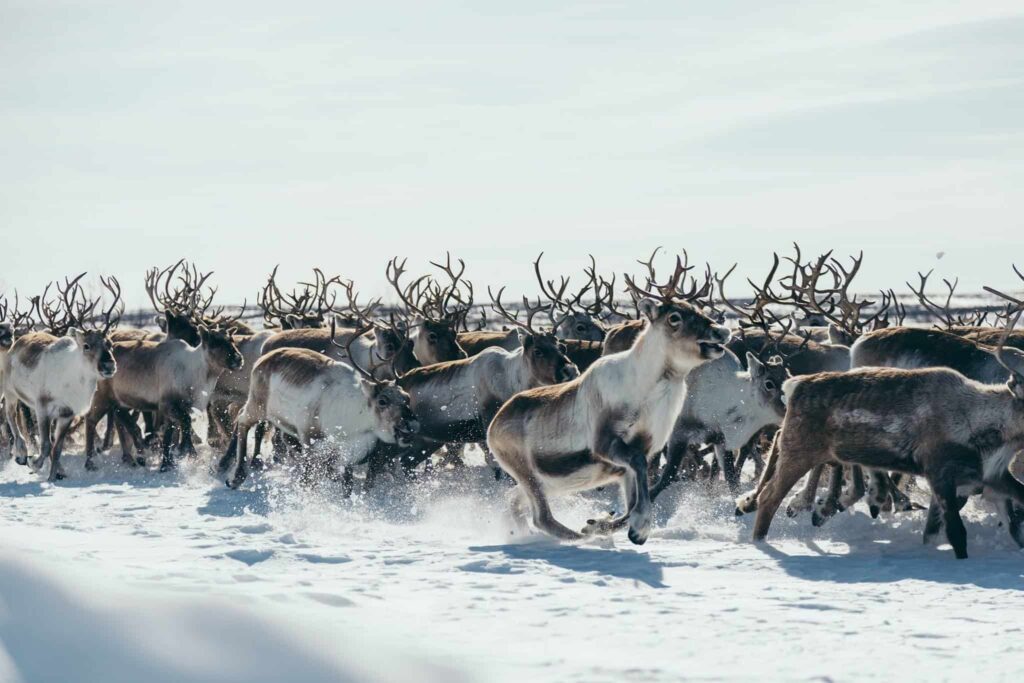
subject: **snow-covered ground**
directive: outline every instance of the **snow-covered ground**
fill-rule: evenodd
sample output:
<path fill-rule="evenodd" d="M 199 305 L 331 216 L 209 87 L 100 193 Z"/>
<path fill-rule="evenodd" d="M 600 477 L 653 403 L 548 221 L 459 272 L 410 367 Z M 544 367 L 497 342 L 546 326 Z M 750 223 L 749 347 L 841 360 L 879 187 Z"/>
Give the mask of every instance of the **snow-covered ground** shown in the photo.
<path fill-rule="evenodd" d="M 207 461 L 187 463 L 177 472 L 127 471 L 114 456 L 103 459 L 101 472 L 86 473 L 80 457 L 68 456 L 69 480 L 53 485 L 9 461 L 0 470 L 0 681 L 162 681 L 465 680 L 652 681 L 688 679 L 979 680 L 1020 680 L 1024 601 L 1024 557 L 990 513 L 972 503 L 967 510 L 970 560 L 955 561 L 949 548 L 921 545 L 922 512 L 872 520 L 860 509 L 840 515 L 822 529 L 812 529 L 808 518 L 777 517 L 767 545 L 749 542 L 750 518 L 736 519 L 727 492 L 694 485 L 668 492 L 658 503 L 657 531 L 643 548 L 624 539 L 578 546 L 510 536 L 504 491 L 484 467 L 442 471 L 427 481 L 386 483 L 369 496 L 343 502 L 332 486 L 313 492 L 300 489 L 282 472 L 259 474 L 235 492 L 209 473 Z M 563 502 L 556 514 L 577 524 L 611 504 L 607 493 Z"/>

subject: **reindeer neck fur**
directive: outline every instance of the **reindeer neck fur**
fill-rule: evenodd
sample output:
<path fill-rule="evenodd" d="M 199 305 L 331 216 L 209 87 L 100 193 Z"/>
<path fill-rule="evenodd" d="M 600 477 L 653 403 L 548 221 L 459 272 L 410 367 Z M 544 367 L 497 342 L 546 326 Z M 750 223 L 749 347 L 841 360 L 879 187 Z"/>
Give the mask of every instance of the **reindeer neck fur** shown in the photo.
<path fill-rule="evenodd" d="M 673 360 L 665 338 L 655 327 L 647 324 L 634 345 L 626 351 L 604 357 L 581 377 L 584 384 L 596 383 L 600 403 L 607 414 L 628 416 L 619 428 L 629 439 L 642 432 L 648 436 L 651 447 L 649 454 L 660 450 L 667 441 L 683 403 L 686 377 L 691 369 L 701 363 L 685 364 Z"/>

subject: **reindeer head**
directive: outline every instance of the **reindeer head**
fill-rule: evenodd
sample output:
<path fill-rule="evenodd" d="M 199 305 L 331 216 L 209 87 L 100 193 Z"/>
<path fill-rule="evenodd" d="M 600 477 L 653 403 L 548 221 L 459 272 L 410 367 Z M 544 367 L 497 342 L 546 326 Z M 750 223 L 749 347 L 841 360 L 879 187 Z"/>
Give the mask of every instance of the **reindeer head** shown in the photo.
<path fill-rule="evenodd" d="M 602 287 L 604 283 L 600 281 L 596 271 L 596 261 L 590 256 L 591 266 L 585 269 L 587 283 L 573 295 L 567 297 L 566 292 L 569 287 L 570 279 L 564 276 L 560 276 L 560 284 L 556 286 L 553 280 L 545 280 L 541 273 L 540 263 L 543 256 L 543 251 L 534 263 L 535 275 L 542 292 L 551 304 L 551 311 L 559 310 L 563 315 L 553 325 L 553 332 L 558 338 L 591 341 L 603 341 L 607 331 L 598 319 L 603 307 Z M 593 299 L 592 303 L 584 303 L 584 299 L 591 291 Z"/>
<path fill-rule="evenodd" d="M 101 378 L 108 379 L 116 373 L 117 366 L 112 351 L 112 344 L 106 335 L 106 331 L 94 330 L 84 330 L 72 327 L 68 331 L 66 335 L 74 339 L 90 367 L 95 367 L 98 374 Z"/>
<path fill-rule="evenodd" d="M 420 365 L 413 351 L 413 341 L 409 335 L 408 326 L 401 322 L 396 323 L 392 315 L 390 325 L 377 324 L 374 334 L 375 340 L 374 346 L 376 355 L 379 359 L 390 363 L 395 376 L 401 376 Z"/>
<path fill-rule="evenodd" d="M 748 351 L 746 357 L 753 394 L 761 405 L 774 411 L 780 419 L 785 417 L 786 409 L 783 397 L 783 383 L 791 377 L 781 357 L 774 356 L 763 362 L 755 355 Z"/>
<path fill-rule="evenodd" d="M 244 359 L 233 338 L 233 329 L 223 330 L 211 329 L 204 326 L 199 326 L 199 334 L 202 345 L 212 365 L 230 371 L 240 370 L 244 364 Z"/>
<path fill-rule="evenodd" d="M 162 315 L 155 316 L 155 320 L 162 331 L 166 334 L 168 338 L 181 340 L 193 347 L 198 347 L 201 342 L 199 328 L 189 315 L 177 312 L 169 307 Z"/>
<path fill-rule="evenodd" d="M 552 333 L 537 333 L 520 331 L 520 338 L 525 360 L 532 376 L 538 383 L 546 385 L 569 381 L 578 377 L 580 373 L 577 367 L 566 355 L 566 347 Z"/>
<path fill-rule="evenodd" d="M 519 312 L 513 314 L 508 311 L 501 302 L 504 287 L 496 295 L 488 288 L 488 292 L 492 300 L 492 308 L 495 312 L 514 326 L 518 334 L 524 359 L 532 377 L 538 384 L 547 385 L 572 380 L 579 376 L 579 370 L 566 355 L 566 348 L 553 333 L 541 331 L 534 327 L 533 322 L 537 314 L 545 311 L 549 316 L 555 304 L 541 304 L 539 298 L 536 305 L 531 305 L 528 298 L 524 296 L 522 302 L 522 310 L 525 314 L 525 322 L 519 320 Z M 553 319 L 555 327 L 560 322 Z"/>
<path fill-rule="evenodd" d="M 588 341 L 603 341 L 606 335 L 606 329 L 587 312 L 571 311 L 561 319 L 561 323 L 555 331 L 556 336 L 561 338 Z"/>
<path fill-rule="evenodd" d="M 344 349 L 347 361 L 361 378 L 360 386 L 367 400 L 367 404 L 377 423 L 377 435 L 382 441 L 407 446 L 419 429 L 419 423 L 411 409 L 411 400 L 408 394 L 392 380 L 381 380 L 376 377 L 375 371 L 376 367 L 364 368 L 358 363 L 352 352 L 352 347 L 356 340 L 376 327 L 371 318 L 372 311 L 378 304 L 372 303 L 363 310 L 357 305 L 349 285 L 350 310 L 361 323 L 343 346 L 335 340 L 336 322 L 331 323 L 331 344 Z"/>
<path fill-rule="evenodd" d="M 363 382 L 363 390 L 367 398 L 369 406 L 375 417 L 378 426 L 377 430 L 379 438 L 388 443 L 397 443 L 402 446 L 407 446 L 419 431 L 419 422 L 411 408 L 411 400 L 408 394 L 393 381 Z"/>
<path fill-rule="evenodd" d="M 47 296 L 51 285 L 47 285 L 41 297 L 37 297 L 32 301 L 54 336 L 68 336 L 74 340 L 87 365 L 95 368 L 98 375 L 103 378 L 111 378 L 115 373 L 117 368 L 108 334 L 111 328 L 117 324 L 123 311 L 120 283 L 113 277 L 100 277 L 101 284 L 112 296 L 110 306 L 96 314 L 102 297 L 88 298 L 80 283 L 86 273 L 82 273 L 73 279 L 65 278 L 63 285 L 56 282 L 56 289 L 59 296 L 57 302 L 51 302 Z"/>
<path fill-rule="evenodd" d="M 690 366 L 719 358 L 725 354 L 725 345 L 732 335 L 729 329 L 719 324 L 690 304 L 682 301 L 644 297 L 637 302 L 640 311 L 650 322 L 650 334 L 662 335 L 666 339 L 670 357 L 677 365 Z"/>
<path fill-rule="evenodd" d="M 399 261 L 397 256 L 388 263 L 386 276 L 400 298 L 407 312 L 414 316 L 412 324 L 413 353 L 420 363 L 425 365 L 466 358 L 467 354 L 458 342 L 457 333 L 465 324 L 466 317 L 472 307 L 473 291 L 472 285 L 463 279 L 465 263 L 460 259 L 458 272 L 454 271 L 449 253 L 445 264 L 430 262 L 445 274 L 450 282 L 445 285 L 435 282 L 428 274 L 404 286 L 399 282 L 405 271 L 406 260 Z"/>

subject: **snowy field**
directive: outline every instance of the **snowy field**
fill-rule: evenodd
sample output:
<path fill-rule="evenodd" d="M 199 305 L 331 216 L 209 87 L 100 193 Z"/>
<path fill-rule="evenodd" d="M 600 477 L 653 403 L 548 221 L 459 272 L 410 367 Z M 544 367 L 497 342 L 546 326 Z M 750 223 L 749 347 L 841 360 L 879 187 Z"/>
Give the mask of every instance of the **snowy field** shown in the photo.
<path fill-rule="evenodd" d="M 126 470 L 114 455 L 103 458 L 101 472 L 85 473 L 80 456 L 66 458 L 70 479 L 53 486 L 10 461 L 0 468 L 0 681 L 524 681 L 665 681 L 685 679 L 978 680 L 1020 680 L 1024 600 L 1024 558 L 991 512 L 971 504 L 966 511 L 971 559 L 957 562 L 947 546 L 922 546 L 922 512 L 872 520 L 863 509 L 842 513 L 823 529 L 778 515 L 767 545 L 749 542 L 751 518 L 735 519 L 727 491 L 694 484 L 668 491 L 657 503 L 657 529 L 644 547 L 632 546 L 622 535 L 604 543 L 564 547 L 540 538 L 512 538 L 505 510 L 504 490 L 471 451 L 468 466 L 414 482 L 386 482 L 372 495 L 344 502 L 331 486 L 312 492 L 297 488 L 282 471 L 259 474 L 239 491 L 228 490 L 201 458 L 170 474 Z M 564 502 L 556 513 L 580 527 L 589 514 L 609 508 L 607 492 Z"/>

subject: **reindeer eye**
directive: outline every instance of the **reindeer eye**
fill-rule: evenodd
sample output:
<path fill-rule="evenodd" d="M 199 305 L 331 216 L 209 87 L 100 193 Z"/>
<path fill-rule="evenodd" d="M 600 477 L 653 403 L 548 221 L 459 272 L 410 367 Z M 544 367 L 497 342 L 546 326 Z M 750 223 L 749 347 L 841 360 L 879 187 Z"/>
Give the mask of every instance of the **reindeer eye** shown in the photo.
<path fill-rule="evenodd" d="M 431 343 L 436 343 L 437 341 L 437 335 L 434 333 L 429 333 L 428 336 L 428 341 Z"/>
<path fill-rule="evenodd" d="M 773 391 L 776 389 L 776 385 L 774 381 L 770 380 L 765 380 L 764 385 L 765 389 L 769 391 Z"/>
<path fill-rule="evenodd" d="M 88 350 L 87 351 L 91 349 L 91 345 L 87 343 L 86 342 L 83 346 L 84 350 Z"/>
<path fill-rule="evenodd" d="M 387 407 L 389 403 L 388 399 L 385 397 L 380 397 L 377 401 L 377 405 L 380 407 Z"/>
<path fill-rule="evenodd" d="M 585 326 L 581 323 L 576 324 L 576 331 L 578 332 L 582 332 L 585 330 Z"/>
<path fill-rule="evenodd" d="M 543 355 L 542 351 L 538 348 L 533 349 L 533 356 L 538 358 L 542 356 Z"/>
<path fill-rule="evenodd" d="M 668 323 L 673 326 L 678 326 L 682 320 L 681 316 L 677 313 L 674 312 L 668 316 Z"/>

